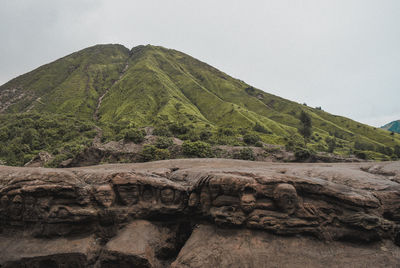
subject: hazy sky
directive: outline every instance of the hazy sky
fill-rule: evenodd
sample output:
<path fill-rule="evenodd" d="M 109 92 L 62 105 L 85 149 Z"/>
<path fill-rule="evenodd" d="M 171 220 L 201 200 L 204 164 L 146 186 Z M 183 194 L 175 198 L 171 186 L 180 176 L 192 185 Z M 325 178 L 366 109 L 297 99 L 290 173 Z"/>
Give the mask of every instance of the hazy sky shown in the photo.
<path fill-rule="evenodd" d="M 392 120 L 400 119 L 400 0 L 284 0 L 268 1 L 204 0 L 200 1 L 184 0 L 135 1 L 95 0 L 0 0 L 0 84 L 39 66 L 86 47 L 101 43 L 120 43 L 129 48 L 142 44 L 160 45 L 179 50 L 210 64 L 232 76 L 270 93 L 311 106 L 319 106 L 331 113 L 345 116 L 378 127 Z"/>

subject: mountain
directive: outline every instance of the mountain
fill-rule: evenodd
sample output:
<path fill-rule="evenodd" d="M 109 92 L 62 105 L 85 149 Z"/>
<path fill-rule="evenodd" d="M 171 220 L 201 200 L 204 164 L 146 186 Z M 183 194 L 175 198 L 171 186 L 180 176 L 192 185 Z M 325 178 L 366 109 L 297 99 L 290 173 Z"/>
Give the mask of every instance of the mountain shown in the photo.
<path fill-rule="evenodd" d="M 381 127 L 383 129 L 393 132 L 400 133 L 400 120 L 396 120 L 396 121 L 391 122 Z"/>
<path fill-rule="evenodd" d="M 12 165 L 22 165 L 40 151 L 47 150 L 61 160 L 74 155 L 91 144 L 94 139 L 103 143 L 124 138 L 131 129 L 153 127 L 158 136 L 169 132 L 183 140 L 201 140 L 210 144 L 245 145 L 245 135 L 260 138 L 264 143 L 286 145 L 288 149 L 303 146 L 303 138 L 298 131 L 301 124 L 299 117 L 303 111 L 312 119 L 312 135 L 307 144 L 308 149 L 318 151 L 333 151 L 344 156 L 357 151 L 364 158 L 388 160 L 400 144 L 400 137 L 341 116 L 332 115 L 318 108 L 314 108 L 284 99 L 255 88 L 218 70 L 213 67 L 179 51 L 151 45 L 137 46 L 130 50 L 121 45 L 109 44 L 90 47 L 57 60 L 18 77 L 0 86 L 0 146 L 0 160 Z"/>

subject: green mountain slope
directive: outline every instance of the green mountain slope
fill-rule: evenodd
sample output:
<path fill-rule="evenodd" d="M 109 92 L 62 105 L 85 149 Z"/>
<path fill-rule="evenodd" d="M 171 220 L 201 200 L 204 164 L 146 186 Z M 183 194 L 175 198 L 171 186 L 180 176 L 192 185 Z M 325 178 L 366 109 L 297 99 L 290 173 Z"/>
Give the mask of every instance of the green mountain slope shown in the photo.
<path fill-rule="evenodd" d="M 124 67 L 125 63 L 129 56 L 129 50 L 122 46 L 118 45 L 102 45 L 85 49 L 60 59 L 14 79 L 0 87 L 0 101 L 3 107 L 0 106 L 0 110 L 7 113 L 26 112 L 33 111 L 75 115 L 79 118 L 89 119 L 92 115 L 95 109 L 99 95 L 103 93 L 111 84 L 114 80 L 118 79 L 119 73 Z M 9 101 L 11 105 L 3 105 Z"/>
<path fill-rule="evenodd" d="M 120 45 L 97 45 L 72 54 L 14 79 L 0 87 L 0 118 L 5 126 L 12 116 L 22 113 L 26 116 L 44 116 L 50 115 L 65 116 L 78 120 L 79 124 L 97 126 L 98 137 L 104 142 L 122 138 L 129 129 L 151 126 L 159 130 L 169 130 L 181 139 L 194 141 L 201 139 L 212 144 L 244 145 L 242 137 L 247 134 L 258 135 L 265 143 L 286 145 L 290 148 L 302 145 L 304 140 L 298 133 L 300 112 L 304 111 L 312 118 L 313 132 L 308 148 L 318 151 L 329 150 L 328 142 L 335 141 L 334 152 L 343 155 L 363 150 L 369 159 L 389 159 L 395 152 L 396 146 L 400 146 L 400 136 L 381 129 L 377 129 L 360 123 L 272 95 L 255 88 L 179 51 L 149 45 L 136 47 L 130 50 Z M 30 149 L 29 155 L 42 149 L 63 151 L 64 145 L 61 141 L 58 146 Z M 5 144 L 13 140 L 4 134 L 2 139 L 0 127 L 0 143 Z M 7 161 L 6 156 L 0 152 L 0 156 Z"/>
<path fill-rule="evenodd" d="M 381 127 L 383 129 L 393 132 L 400 133 L 400 120 L 396 120 L 396 121 L 391 122 Z"/>

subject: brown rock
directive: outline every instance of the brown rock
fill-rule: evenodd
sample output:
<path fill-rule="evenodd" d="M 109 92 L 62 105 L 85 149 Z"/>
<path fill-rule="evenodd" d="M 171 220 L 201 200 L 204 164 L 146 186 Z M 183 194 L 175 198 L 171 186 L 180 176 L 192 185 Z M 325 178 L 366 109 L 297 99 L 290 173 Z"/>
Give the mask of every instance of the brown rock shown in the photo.
<path fill-rule="evenodd" d="M 223 268 L 260 267 L 339 267 L 398 267 L 400 260 L 400 248 L 387 241 L 374 244 L 367 247 L 363 245 L 335 242 L 326 243 L 309 237 L 279 237 L 266 232 L 241 229 L 222 229 L 209 225 L 201 225 L 194 230 L 192 235 L 180 252 L 176 260 L 171 266 L 175 268 L 209 268 L 219 267 Z"/>
<path fill-rule="evenodd" d="M 46 239 L 38 239 L 22 237 L 18 237 L 0 236 L 0 262 L 3 266 L 1 267 L 87 267 L 93 260 L 92 258 L 95 256 L 98 245 L 94 237 L 72 239 L 58 238 L 50 240 Z"/>
<path fill-rule="evenodd" d="M 357 258 L 357 252 L 362 256 L 378 249 L 377 259 L 390 265 L 398 260 L 398 249 L 395 244 L 400 245 L 400 185 L 397 179 L 400 175 L 400 162 L 329 164 L 279 164 L 233 160 L 209 159 L 186 159 L 134 164 L 105 165 L 81 168 L 60 169 L 0 167 L 0 237 L 0 248 L 7 249 L 0 259 L 0 265 L 11 265 L 40 266 L 42 262 L 48 265 L 68 265 L 69 256 L 76 256 L 78 265 L 102 267 L 129 266 L 168 267 L 184 245 L 174 266 L 198 267 L 203 261 L 205 267 L 221 262 L 219 266 L 262 267 L 269 259 L 278 266 L 280 260 L 282 265 L 320 266 L 334 260 L 326 257 L 330 249 L 344 260 L 338 264 L 345 265 L 352 259 L 354 266 L 365 263 L 368 258 Z M 25 253 L 17 248 L 26 243 L 31 248 L 42 245 L 47 241 L 55 249 L 44 251 L 44 255 Z M 62 245 L 60 241 L 78 241 L 92 241 L 95 249 L 69 250 L 70 244 Z M 293 256 L 304 256 L 295 263 L 292 257 L 286 259 L 275 251 L 287 247 Z M 215 253 L 210 253 L 210 247 L 204 244 L 208 236 L 221 235 L 227 237 L 210 242 Z M 196 229 L 189 241 L 185 243 L 196 224 L 205 224 L 201 232 Z M 256 245 L 261 250 L 252 257 L 245 252 L 256 251 Z M 245 262 L 238 261 L 239 256 L 250 259 Z M 385 253 L 382 247 L 392 250 L 393 254 Z M 197 245 L 198 249 L 188 251 L 192 245 Z M 237 251 L 243 247 L 243 253 Z"/>
<path fill-rule="evenodd" d="M 176 228 L 169 228 L 165 226 L 159 226 L 144 220 L 135 220 L 124 228 L 112 239 L 105 245 L 100 257 L 99 263 L 100 267 L 162 267 L 168 265 L 170 262 L 169 257 L 176 257 L 176 236 L 177 238 Z"/>
<path fill-rule="evenodd" d="M 31 160 L 24 165 L 26 167 L 42 167 L 47 163 L 54 159 L 54 158 L 50 153 L 46 152 L 42 151 L 44 152 L 39 152 L 37 156 L 36 156 Z"/>

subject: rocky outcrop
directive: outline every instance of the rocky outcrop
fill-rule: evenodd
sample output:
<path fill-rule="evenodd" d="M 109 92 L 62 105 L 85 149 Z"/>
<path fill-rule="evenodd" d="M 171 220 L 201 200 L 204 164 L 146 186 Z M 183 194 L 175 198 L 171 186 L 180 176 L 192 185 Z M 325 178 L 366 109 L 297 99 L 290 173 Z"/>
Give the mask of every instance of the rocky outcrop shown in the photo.
<path fill-rule="evenodd" d="M 81 168 L 57 169 L 0 167 L 0 267 L 241 267 L 277 267 L 304 266 L 326 267 L 330 263 L 334 266 L 396 266 L 400 261 L 400 162 L 332 164 L 284 164 L 212 159 L 185 159 L 136 164 L 107 165 Z"/>
<path fill-rule="evenodd" d="M 213 146 L 212 150 L 215 157 L 227 159 L 234 159 L 253 160 L 263 162 L 298 162 L 321 163 L 333 163 L 364 162 L 366 161 L 355 157 L 346 157 L 324 152 L 320 152 L 302 157 L 296 157 L 294 153 L 286 150 L 284 146 L 264 144 L 263 147 L 245 146 L 233 146 L 223 145 Z M 139 144 L 122 140 L 118 141 L 111 141 L 102 145 L 99 141 L 94 142 L 92 146 L 86 148 L 72 158 L 63 161 L 56 167 L 63 168 L 80 167 L 96 165 L 103 163 L 130 163 L 145 162 L 141 154 L 145 145 L 156 145 L 158 137 L 150 134 L 145 136 L 144 141 Z M 182 150 L 183 141 L 177 138 L 172 138 L 174 144 L 168 148 L 170 155 L 170 159 L 178 159 L 187 157 Z M 39 166 L 44 167 L 48 161 L 39 161 L 37 156 L 24 166 L 38 167 Z M 247 155 L 242 153 L 245 150 L 250 150 L 253 154 Z M 151 133 L 152 129 L 148 127 L 144 129 L 147 133 Z M 96 128 L 97 133 L 102 129 Z"/>
<path fill-rule="evenodd" d="M 273 235 L 267 232 L 248 229 L 222 229 L 208 224 L 199 226 L 194 231 L 177 258 L 172 267 L 188 268 L 215 267 L 231 267 L 235 268 L 248 267 L 318 267 L 322 268 L 329 267 L 398 267 L 399 261 L 399 248 L 389 241 L 383 241 L 367 245 L 352 244 L 334 241 L 327 243 L 308 237 L 298 236 L 293 237 Z"/>
<path fill-rule="evenodd" d="M 49 162 L 55 158 L 50 154 L 47 152 L 39 152 L 35 157 L 24 165 L 26 167 L 42 167 Z"/>

